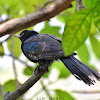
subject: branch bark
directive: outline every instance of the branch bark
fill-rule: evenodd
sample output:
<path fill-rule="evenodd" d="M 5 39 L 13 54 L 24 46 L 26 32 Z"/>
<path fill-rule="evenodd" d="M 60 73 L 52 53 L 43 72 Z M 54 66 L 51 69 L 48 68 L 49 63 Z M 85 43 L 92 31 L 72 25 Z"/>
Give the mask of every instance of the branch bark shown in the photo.
<path fill-rule="evenodd" d="M 83 0 L 76 0 L 76 7 L 75 11 L 78 11 L 85 8 L 85 6 L 83 6 Z"/>
<path fill-rule="evenodd" d="M 48 72 L 48 70 L 46 70 L 40 69 L 39 65 L 38 68 L 37 66 L 35 70 L 34 70 L 32 75 L 27 81 L 14 91 L 10 93 L 11 92 L 7 92 L 4 96 L 2 100 L 15 100 L 21 96 L 22 95 L 36 83 L 44 74 Z"/>
<path fill-rule="evenodd" d="M 49 6 L 39 10 L 40 11 L 37 11 L 26 16 L 21 18 L 16 18 L 8 21 L 0 25 L 0 37 L 5 35 L 8 34 L 12 34 L 21 30 L 29 27 L 34 25 L 38 23 L 49 19 L 57 15 L 66 9 L 72 6 L 71 3 L 73 0 L 54 0 L 54 2 Z"/>

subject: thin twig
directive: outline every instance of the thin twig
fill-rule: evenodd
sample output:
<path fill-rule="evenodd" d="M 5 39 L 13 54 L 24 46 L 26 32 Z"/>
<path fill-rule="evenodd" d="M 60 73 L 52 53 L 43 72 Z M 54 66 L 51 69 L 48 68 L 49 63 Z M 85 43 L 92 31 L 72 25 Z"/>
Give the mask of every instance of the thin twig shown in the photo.
<path fill-rule="evenodd" d="M 11 34 L 7 37 L 9 38 L 7 38 L 1 42 L 0 41 L 0 45 L 4 42 L 11 38 L 13 34 Z"/>
<path fill-rule="evenodd" d="M 51 98 L 52 97 L 48 91 L 46 87 L 46 85 L 45 87 L 42 81 L 43 80 L 40 80 L 41 85 L 43 89 L 49 98 Z"/>
<path fill-rule="evenodd" d="M 85 6 L 83 6 L 83 0 L 76 0 L 76 7 L 75 11 L 78 11 L 85 8 Z"/>
<path fill-rule="evenodd" d="M 19 83 L 17 77 L 17 73 L 15 64 L 14 57 L 14 41 L 12 37 L 11 39 L 11 53 L 13 61 L 12 64 L 13 62 L 13 69 L 15 78 L 17 89 L 19 87 Z"/>
<path fill-rule="evenodd" d="M 32 99 L 36 97 L 37 95 L 43 91 L 43 89 L 41 89 L 33 95 L 30 99 Z"/>
<path fill-rule="evenodd" d="M 20 85 L 17 77 L 17 72 L 15 64 L 14 53 L 14 41 L 12 37 L 11 39 L 11 49 L 12 61 L 14 74 L 15 78 L 16 86 L 17 89 Z M 19 100 L 22 98 L 23 100 L 23 97 L 21 97 L 21 98 L 17 100 Z"/>
<path fill-rule="evenodd" d="M 0 92 L 3 99 L 4 93 L 4 91 L 2 85 L 0 83 Z"/>
<path fill-rule="evenodd" d="M 95 90 L 97 91 L 79 91 L 75 90 L 71 92 L 75 93 L 79 93 L 86 94 L 96 93 L 100 93 L 100 89 L 99 91 Z"/>
<path fill-rule="evenodd" d="M 18 58 L 14 56 L 13 55 L 14 59 L 15 59 L 24 64 L 27 66 L 29 66 L 26 62 L 21 60 Z M 12 55 L 10 54 L 5 54 L 2 52 L 0 52 L 0 55 L 3 55 L 12 57 Z"/>

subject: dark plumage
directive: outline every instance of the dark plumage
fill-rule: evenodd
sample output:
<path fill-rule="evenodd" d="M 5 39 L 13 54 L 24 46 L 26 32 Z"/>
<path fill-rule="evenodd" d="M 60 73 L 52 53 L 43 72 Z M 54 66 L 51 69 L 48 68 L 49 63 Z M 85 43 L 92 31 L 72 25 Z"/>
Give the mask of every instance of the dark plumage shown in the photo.
<path fill-rule="evenodd" d="M 95 83 L 94 78 L 97 78 L 95 79 L 100 80 L 100 74 L 91 68 L 84 64 L 82 62 L 75 58 L 73 54 L 67 57 L 64 56 L 64 54 L 61 43 L 61 39 L 60 39 L 53 35 L 49 34 L 40 34 L 34 31 L 24 30 L 26 31 L 24 31 L 20 34 L 14 35 L 17 37 L 19 37 L 22 43 L 21 48 L 25 56 L 31 61 L 36 63 L 37 62 L 39 63 L 40 67 L 44 69 L 48 69 L 48 68 L 52 63 L 55 59 L 56 60 L 60 59 L 68 69 L 77 79 L 81 80 L 87 84 L 90 85 Z"/>

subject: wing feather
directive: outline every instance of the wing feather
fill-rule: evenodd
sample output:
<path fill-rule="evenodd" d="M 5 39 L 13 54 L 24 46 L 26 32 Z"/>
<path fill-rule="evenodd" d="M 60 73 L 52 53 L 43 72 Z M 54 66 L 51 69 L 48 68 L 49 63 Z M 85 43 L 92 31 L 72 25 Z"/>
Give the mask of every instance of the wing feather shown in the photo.
<path fill-rule="evenodd" d="M 51 36 L 44 34 L 39 34 L 34 37 L 32 37 L 25 41 L 23 45 L 22 49 L 24 53 L 31 61 L 36 60 L 42 59 L 43 61 L 43 59 L 46 60 L 50 60 L 57 59 L 64 56 L 64 54 L 62 48 L 61 42 L 58 42 L 60 41 L 56 39 L 51 37 Z"/>

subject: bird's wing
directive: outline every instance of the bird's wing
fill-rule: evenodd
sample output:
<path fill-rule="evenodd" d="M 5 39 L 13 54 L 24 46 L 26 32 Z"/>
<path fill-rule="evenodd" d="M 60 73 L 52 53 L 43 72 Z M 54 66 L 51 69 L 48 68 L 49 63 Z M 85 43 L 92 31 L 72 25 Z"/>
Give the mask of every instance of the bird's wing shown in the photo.
<path fill-rule="evenodd" d="M 57 37 L 57 36 L 50 34 L 43 34 L 46 35 L 55 39 L 56 39 L 56 40 L 61 42 L 62 40 L 62 39 Z"/>
<path fill-rule="evenodd" d="M 32 37 L 25 41 L 22 46 L 22 50 L 23 52 L 28 58 L 29 59 L 32 61 L 41 59 L 44 60 L 42 59 L 46 60 L 50 60 L 57 59 L 63 56 L 64 56 L 61 43 L 60 43 L 58 39 L 56 39 L 51 36 L 44 34 L 38 34 L 40 35 L 36 35 L 35 37 Z"/>

